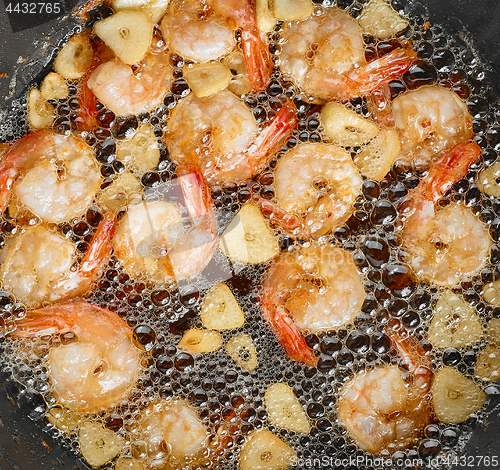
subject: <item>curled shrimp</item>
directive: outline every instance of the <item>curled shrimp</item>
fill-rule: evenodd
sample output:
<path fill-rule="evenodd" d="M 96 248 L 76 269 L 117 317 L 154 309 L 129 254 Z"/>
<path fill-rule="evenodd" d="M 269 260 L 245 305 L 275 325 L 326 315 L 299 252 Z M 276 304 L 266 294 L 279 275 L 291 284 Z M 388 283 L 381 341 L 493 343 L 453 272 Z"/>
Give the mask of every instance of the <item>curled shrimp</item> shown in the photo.
<path fill-rule="evenodd" d="M 396 129 L 400 132 L 402 144 L 401 155 L 400 159 L 412 161 L 416 164 L 428 166 L 439 158 L 444 152 L 453 148 L 456 144 L 470 140 L 473 136 L 472 125 L 472 120 L 465 102 L 452 90 L 436 85 L 428 85 L 398 96 L 392 103 L 392 115 Z"/>
<path fill-rule="evenodd" d="M 393 365 L 386 365 L 359 372 L 343 385 L 338 403 L 338 417 L 361 449 L 374 454 L 386 450 L 393 451 L 407 447 L 420 437 L 424 429 L 432 420 L 432 411 L 430 391 L 432 376 L 430 363 L 416 338 L 408 336 L 404 337 L 400 332 L 390 332 L 391 338 L 402 359 L 404 368 Z"/>
<path fill-rule="evenodd" d="M 249 179 L 263 170 L 272 156 L 289 138 L 297 122 L 295 107 L 290 103 L 286 103 L 267 126 L 260 133 L 254 115 L 244 102 L 228 91 L 223 91 L 207 98 L 200 98 L 190 95 L 179 103 L 168 122 L 168 132 L 166 138 L 166 143 L 171 159 L 177 163 L 189 163 L 199 168 L 209 185 L 225 182 L 230 179 L 239 180 Z M 187 126 L 187 122 L 192 124 Z"/>
<path fill-rule="evenodd" d="M 345 100 L 365 95 L 404 74 L 417 57 L 412 49 L 399 48 L 376 60 L 366 63 L 362 31 L 357 21 L 347 13 L 337 8 L 317 8 L 313 14 L 305 20 L 291 23 L 283 27 L 281 52 L 279 66 L 284 75 L 290 78 L 300 91 L 321 102 L 334 99 Z"/>
<path fill-rule="evenodd" d="M 329 232 L 340 226 L 351 216 L 356 199 L 361 192 L 362 178 L 351 157 L 345 150 L 337 146 L 321 143 L 302 143 L 286 153 L 279 159 L 275 170 L 274 179 L 275 198 L 279 209 L 274 213 L 280 218 L 288 220 L 282 226 L 298 237 L 307 239 L 312 237 L 316 238 Z M 262 201 L 264 208 L 270 205 L 266 201 Z M 285 211 L 285 215 L 279 211 Z"/>
<path fill-rule="evenodd" d="M 148 468 L 182 469 L 191 470 L 202 468 L 210 469 L 217 468 L 231 446 L 232 440 L 231 434 L 234 434 L 234 425 L 228 424 L 235 419 L 234 410 L 226 414 L 226 419 L 223 423 L 218 425 L 215 434 L 210 434 L 195 408 L 186 400 L 175 397 L 170 399 L 159 399 L 154 401 L 143 411 L 139 420 L 131 430 L 132 442 L 132 452 L 148 464 Z"/>
<path fill-rule="evenodd" d="M 451 287 L 479 273 L 485 266 L 492 243 L 488 230 L 469 208 L 462 204 L 453 202 L 441 209 L 436 208 L 437 203 L 456 182 L 466 175 L 469 166 L 477 160 L 481 154 L 481 148 L 474 142 L 459 144 L 445 154 L 431 168 L 427 176 L 421 180 L 413 194 L 412 204 L 405 216 L 405 225 L 402 231 L 403 242 L 406 253 L 405 257 L 418 277 L 438 285 Z"/>
<path fill-rule="evenodd" d="M 101 184 L 102 178 L 99 167 L 92 150 L 84 141 L 73 135 L 60 135 L 49 129 L 45 129 L 27 135 L 15 142 L 3 159 L 0 165 L 0 208 L 3 212 L 9 203 L 12 192 L 20 202 L 45 222 L 60 223 L 82 215 L 88 208 Z"/>
<path fill-rule="evenodd" d="M 114 253 L 129 274 L 139 277 L 144 274 L 155 283 L 170 284 L 181 279 L 191 278 L 199 274 L 210 261 L 218 243 L 218 225 L 209 192 L 202 177 L 194 168 L 181 166 L 177 168 L 178 179 L 186 199 L 186 205 L 191 221 L 191 227 L 186 230 L 178 203 L 168 201 L 144 201 L 130 207 L 127 214 L 120 222 L 113 242 Z"/>
<path fill-rule="evenodd" d="M 197 412 L 187 401 L 180 399 L 172 399 L 168 400 L 158 400 L 147 407 L 142 413 L 141 418 L 137 423 L 132 432 L 134 439 L 132 446 L 138 451 L 157 468 L 184 468 L 184 465 L 192 465 L 202 457 L 204 451 L 206 451 L 209 438 L 209 434 L 207 429 L 200 419 Z"/>
<path fill-rule="evenodd" d="M 313 242 L 295 251 L 284 254 L 270 269 L 263 284 L 262 307 L 264 316 L 269 325 L 278 338 L 287 355 L 292 359 L 310 366 L 315 366 L 318 360 L 313 351 L 307 346 L 301 332 L 320 333 L 337 329 L 349 323 L 360 313 L 365 297 L 363 281 L 354 263 L 352 254 L 337 247 Z"/>
<path fill-rule="evenodd" d="M 217 1 L 209 0 L 176 0 L 171 2 L 168 12 L 161 21 L 161 27 L 164 38 L 171 51 L 188 60 L 199 62 L 205 62 L 219 58 L 231 52 L 237 45 L 235 30 L 239 29 L 241 33 L 241 42 L 248 78 L 253 89 L 261 89 L 267 84 L 270 78 L 272 63 L 267 36 L 259 31 L 256 25 L 256 15 L 254 2 L 250 0 L 222 0 Z"/>
<path fill-rule="evenodd" d="M 116 313 L 79 300 L 55 305 L 32 311 L 23 319 L 18 322 L 17 327 L 11 336 L 22 338 L 71 333 L 71 337 L 67 335 L 61 344 L 52 343 L 48 353 L 47 362 L 48 373 L 53 393 L 60 404 L 75 412 L 95 412 L 120 403 L 136 385 L 141 369 L 141 353 L 134 343 L 133 333 L 126 323 Z"/>
<path fill-rule="evenodd" d="M 10 289 L 18 300 L 31 307 L 38 306 L 46 302 L 52 303 L 85 294 L 101 274 L 103 267 L 106 263 L 111 253 L 111 244 L 116 226 L 116 219 L 113 213 L 108 212 L 104 217 L 92 239 L 83 261 L 74 267 L 75 247 L 73 242 L 59 235 L 42 225 L 27 228 L 22 232 L 7 241 L 0 255 L 1 268 L 0 277 L 4 288 Z"/>
<path fill-rule="evenodd" d="M 91 73 L 86 83 L 87 86 L 102 104 L 119 116 L 138 114 L 151 111 L 161 104 L 170 87 L 173 80 L 173 68 L 170 63 L 170 57 L 164 48 L 156 48 L 150 50 L 140 62 L 132 67 L 115 58 L 99 65 Z"/>

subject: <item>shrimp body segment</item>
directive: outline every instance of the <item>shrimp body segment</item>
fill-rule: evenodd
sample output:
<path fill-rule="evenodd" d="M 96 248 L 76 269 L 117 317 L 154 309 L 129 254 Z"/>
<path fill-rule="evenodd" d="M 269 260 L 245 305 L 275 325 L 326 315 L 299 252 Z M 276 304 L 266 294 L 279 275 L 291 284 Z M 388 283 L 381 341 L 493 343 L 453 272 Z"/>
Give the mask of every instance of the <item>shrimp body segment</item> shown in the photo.
<path fill-rule="evenodd" d="M 479 158 L 482 149 L 473 142 L 457 145 L 434 164 L 428 174 L 419 184 L 413 193 L 413 206 L 409 213 L 402 233 L 407 259 L 418 277 L 438 285 L 451 287 L 479 273 L 486 264 L 492 243 L 488 230 L 469 208 L 462 204 L 453 202 L 441 209 L 436 208 L 436 204 L 452 186 L 456 181 L 465 176 L 470 165 Z"/>
<path fill-rule="evenodd" d="M 87 82 L 88 87 L 102 104 L 119 116 L 123 116 L 151 111 L 161 104 L 163 99 L 168 92 L 173 79 L 173 69 L 169 62 L 169 56 L 164 50 L 156 51 L 149 51 L 146 55 L 133 69 L 118 59 L 114 59 L 101 64 L 92 72 Z"/>
<path fill-rule="evenodd" d="M 292 104 L 284 105 L 267 127 L 260 133 L 254 115 L 244 102 L 227 90 L 205 98 L 197 98 L 192 94 L 180 102 L 173 112 L 168 124 L 169 130 L 166 141 L 170 156 L 177 163 L 190 163 L 199 169 L 209 185 L 220 183 L 229 179 L 240 180 L 248 179 L 264 169 L 273 152 L 279 150 L 292 133 L 296 123 L 296 111 Z M 187 126 L 186 122 L 193 123 Z"/>
<path fill-rule="evenodd" d="M 19 201 L 44 221 L 54 223 L 61 223 L 83 214 L 89 206 L 102 181 L 100 170 L 91 148 L 81 139 L 72 135 L 60 135 L 50 130 L 43 130 L 27 135 L 16 142 L 7 153 L 0 165 L 0 207 L 3 212 L 9 203 L 12 192 L 16 195 Z"/>
<path fill-rule="evenodd" d="M 249 81 L 253 89 L 261 89 L 267 84 L 270 78 L 272 63 L 267 36 L 259 31 L 256 25 L 256 16 L 254 3 L 250 0 L 227 0 L 219 1 L 180 0 L 171 2 L 168 12 L 161 22 L 162 33 L 170 50 L 186 59 L 197 62 L 205 62 L 217 59 L 231 52 L 237 45 L 235 33 L 237 29 L 241 29 L 241 41 L 246 70 Z"/>
<path fill-rule="evenodd" d="M 364 45 L 361 28 L 356 20 L 347 13 L 337 8 L 321 8 L 305 20 L 292 23 L 284 28 L 282 35 L 282 46 L 280 58 L 280 67 L 283 73 L 290 78 L 301 91 L 320 101 L 326 101 L 334 99 L 345 100 L 364 95 L 405 73 L 416 58 L 416 54 L 411 50 L 400 48 L 366 65 Z"/>
<path fill-rule="evenodd" d="M 290 226 L 290 230 L 293 234 L 303 238 L 318 237 L 327 233 L 342 225 L 352 214 L 355 201 L 361 192 L 362 178 L 351 157 L 346 151 L 338 146 L 320 143 L 303 143 L 285 153 L 279 160 L 275 170 L 274 188 L 276 201 L 279 207 L 296 220 L 295 226 Z"/>
<path fill-rule="evenodd" d="M 54 393 L 59 403 L 76 412 L 95 412 L 116 404 L 126 397 L 136 384 L 141 370 L 141 352 L 135 345 L 132 331 L 118 315 L 110 311 L 79 300 L 70 302 L 55 305 L 30 312 L 25 318 L 18 323 L 17 328 L 12 335 L 20 338 L 72 333 L 75 337 L 67 343 L 51 347 L 47 357 L 50 382 Z"/>
<path fill-rule="evenodd" d="M 317 362 L 317 357 L 307 348 L 300 332 L 311 333 L 321 333 L 337 329 L 349 323 L 360 313 L 365 297 L 363 281 L 354 263 L 352 254 L 337 247 L 314 242 L 296 251 L 284 254 L 271 268 L 264 282 L 262 301 L 264 317 L 278 337 L 287 354 L 296 361 L 312 365 Z"/>
<path fill-rule="evenodd" d="M 91 241 L 85 257 L 78 267 L 73 267 L 75 258 L 75 246 L 73 242 L 59 235 L 42 225 L 27 228 L 20 234 L 8 240 L 0 255 L 1 268 L 0 277 L 4 287 L 11 290 L 17 299 L 30 306 L 39 306 L 44 302 L 55 302 L 85 294 L 100 275 L 111 253 L 111 243 L 116 225 L 116 219 L 112 213 L 107 213 L 104 218 Z"/>
<path fill-rule="evenodd" d="M 392 114 L 395 126 L 400 134 L 402 143 L 401 158 L 407 160 L 413 161 L 418 164 L 428 165 L 438 159 L 442 153 L 449 150 L 459 143 L 466 142 L 473 137 L 472 120 L 465 102 L 452 90 L 436 85 L 428 85 L 398 96 L 392 103 Z"/>

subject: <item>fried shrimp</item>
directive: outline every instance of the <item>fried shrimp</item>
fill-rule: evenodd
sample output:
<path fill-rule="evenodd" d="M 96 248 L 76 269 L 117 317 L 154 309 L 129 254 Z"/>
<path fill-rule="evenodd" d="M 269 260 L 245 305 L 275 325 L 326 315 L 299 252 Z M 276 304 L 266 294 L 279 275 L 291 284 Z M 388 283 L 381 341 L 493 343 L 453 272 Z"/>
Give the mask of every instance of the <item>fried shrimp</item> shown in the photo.
<path fill-rule="evenodd" d="M 132 67 L 115 58 L 99 65 L 90 75 L 86 83 L 88 87 L 99 101 L 118 116 L 135 115 L 153 110 L 161 104 L 170 87 L 173 80 L 173 68 L 170 64 L 170 58 L 165 49 L 148 52 L 140 62 Z"/>
<path fill-rule="evenodd" d="M 452 149 L 456 144 L 469 141 L 473 137 L 472 120 L 465 102 L 452 90 L 435 85 L 421 87 L 398 96 L 392 103 L 392 115 L 395 126 L 401 135 L 402 147 L 399 159 L 411 161 L 420 166 L 428 166 L 439 158 L 444 152 Z"/>
<path fill-rule="evenodd" d="M 337 329 L 349 323 L 360 313 L 365 297 L 363 280 L 354 263 L 352 254 L 334 246 L 314 242 L 295 251 L 284 254 L 270 269 L 263 284 L 262 307 L 263 315 L 271 328 L 278 338 L 286 353 L 291 359 L 312 366 L 317 364 L 318 359 L 306 344 L 301 332 L 320 333 Z"/>
<path fill-rule="evenodd" d="M 76 248 L 73 242 L 42 225 L 26 228 L 17 235 L 7 241 L 0 255 L 0 278 L 4 287 L 12 291 L 18 300 L 31 307 L 38 306 L 45 302 L 56 302 L 85 294 L 99 277 L 111 253 L 111 244 L 116 226 L 116 219 L 113 213 L 107 212 L 98 228 L 81 263 L 75 263 L 75 254 Z"/>
<path fill-rule="evenodd" d="M 179 103 L 168 122 L 169 130 L 166 137 L 166 143 L 171 159 L 177 163 L 190 163 L 199 169 L 210 186 L 230 179 L 239 180 L 248 179 L 262 171 L 275 152 L 281 149 L 282 145 L 288 140 L 296 124 L 296 110 L 292 103 L 285 104 L 270 123 L 260 132 L 253 113 L 244 102 L 227 90 L 205 98 L 200 98 L 190 95 Z M 192 124 L 187 126 L 187 122 Z"/>
<path fill-rule="evenodd" d="M 217 1 L 209 0 L 176 0 L 171 2 L 167 13 L 161 22 L 162 33 L 171 51 L 186 59 L 197 62 L 205 62 L 219 58 L 229 53 L 236 47 L 237 43 L 235 32 L 240 29 L 242 47 L 248 79 L 254 89 L 261 89 L 269 82 L 272 65 L 267 36 L 259 31 L 256 25 L 256 15 L 254 2 L 250 0 L 222 0 Z"/>
<path fill-rule="evenodd" d="M 79 300 L 55 305 L 30 312 L 25 318 L 18 322 L 17 328 L 11 335 L 22 338 L 71 333 L 72 338 L 59 345 L 53 344 L 49 350 L 47 360 L 48 373 L 53 392 L 60 404 L 75 412 L 96 412 L 117 404 L 126 397 L 136 384 L 142 367 L 140 350 L 135 346 L 132 331 L 118 315 L 110 311 Z"/>
<path fill-rule="evenodd" d="M 45 222 L 60 223 L 82 215 L 88 208 L 101 184 L 102 178 L 99 167 L 92 150 L 83 140 L 73 135 L 60 135 L 49 129 L 45 129 L 27 135 L 16 141 L 7 153 L 0 165 L 0 209 L 4 212 L 13 192 L 20 202 Z"/>
<path fill-rule="evenodd" d="M 318 8 L 311 16 L 302 21 L 293 22 L 283 27 L 279 66 L 284 75 L 290 78 L 300 91 L 320 102 L 336 99 L 344 100 L 365 95 L 404 74 L 416 58 L 416 54 L 410 49 L 399 48 L 384 56 L 367 64 L 365 57 L 365 49 L 360 26 L 349 14 L 337 8 Z"/>
<path fill-rule="evenodd" d="M 428 174 L 419 184 L 413 194 L 412 206 L 404 217 L 406 221 L 402 233 L 403 241 L 406 252 L 406 258 L 418 277 L 429 282 L 442 286 L 452 287 L 479 273 L 486 264 L 492 243 L 488 230 L 469 208 L 462 204 L 453 202 L 440 210 L 436 205 L 454 183 L 467 174 L 468 167 L 481 156 L 481 149 L 475 142 L 457 145 L 432 166 Z"/>
<path fill-rule="evenodd" d="M 354 203 L 361 192 L 362 178 L 351 157 L 346 151 L 338 146 L 320 143 L 303 143 L 284 154 L 278 161 L 275 171 L 274 180 L 275 198 L 279 209 L 286 212 L 286 216 L 276 211 L 276 215 L 288 219 L 284 225 L 292 234 L 301 238 L 316 238 L 329 232 L 342 225 L 351 215 L 354 209 Z"/>
<path fill-rule="evenodd" d="M 178 180 L 185 197 L 186 207 L 191 219 L 191 227 L 185 228 L 179 205 L 174 202 L 160 200 L 151 202 L 145 201 L 130 207 L 127 214 L 120 222 L 113 242 L 114 253 L 128 273 L 136 277 L 145 276 L 156 284 L 171 284 L 181 279 L 188 279 L 196 276 L 205 268 L 210 261 L 219 241 L 218 232 L 218 224 L 209 192 L 202 177 L 193 168 L 181 166 L 177 168 Z"/>
<path fill-rule="evenodd" d="M 180 399 L 172 399 L 170 400 L 158 400 L 145 409 L 140 420 L 132 432 L 136 439 L 131 445 L 146 449 L 145 456 L 151 461 L 155 468 L 184 468 L 188 464 L 190 469 L 203 456 L 203 452 L 207 450 L 209 435 L 208 431 L 200 419 L 197 412 L 187 401 Z"/>
<path fill-rule="evenodd" d="M 432 412 L 430 390 L 432 375 L 429 362 L 426 358 L 417 340 L 412 337 L 395 339 L 393 335 L 392 339 L 405 365 L 403 370 L 395 365 L 387 365 L 359 372 L 343 385 L 338 403 L 338 417 L 361 449 L 374 454 L 386 450 L 392 452 L 409 446 L 422 434 L 423 430 L 432 420 Z"/>

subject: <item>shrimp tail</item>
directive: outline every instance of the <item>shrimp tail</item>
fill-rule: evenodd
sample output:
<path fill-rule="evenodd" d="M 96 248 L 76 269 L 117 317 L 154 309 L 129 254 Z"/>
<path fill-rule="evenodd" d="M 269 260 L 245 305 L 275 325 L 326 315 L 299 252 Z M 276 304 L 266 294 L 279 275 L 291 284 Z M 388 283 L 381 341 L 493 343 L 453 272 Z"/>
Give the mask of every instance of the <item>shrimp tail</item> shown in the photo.
<path fill-rule="evenodd" d="M 428 174 L 419 184 L 416 191 L 420 196 L 429 201 L 435 203 L 445 195 L 457 181 L 465 177 L 470 167 L 481 156 L 482 151 L 479 145 L 474 141 L 472 142 L 460 143 L 456 145 L 449 151 L 444 154 L 431 168 Z"/>
<path fill-rule="evenodd" d="M 99 65 L 112 59 L 114 55 L 110 49 L 102 42 L 92 42 L 93 52 L 93 56 L 91 65 L 82 78 L 79 90 L 79 107 L 76 119 L 76 124 L 79 131 L 91 131 L 99 127 L 98 113 L 97 106 L 98 100 L 88 85 L 88 81 L 91 77 L 92 73 Z M 92 3 L 92 1 L 87 3 Z"/>
<path fill-rule="evenodd" d="M 401 221 L 406 225 L 407 232 L 416 234 L 426 230 L 427 225 L 425 221 L 435 216 L 435 204 L 450 190 L 452 186 L 466 175 L 471 165 L 480 157 L 482 150 L 476 142 L 468 142 L 455 145 L 452 149 L 445 153 L 430 169 L 428 174 L 422 179 L 417 187 L 414 191 L 407 210 L 406 209 Z M 408 236 L 407 241 L 410 245 L 412 237 Z"/>
<path fill-rule="evenodd" d="M 39 149 L 47 148 L 46 144 L 40 145 L 45 141 L 50 142 L 51 131 L 48 129 L 44 129 L 28 134 L 17 140 L 5 155 L 0 165 L 0 211 L 4 212 L 10 201 L 12 187 L 18 176 L 21 168 L 28 168 L 38 161 L 45 154 Z"/>
<path fill-rule="evenodd" d="M 293 360 L 311 367 L 316 367 L 318 363 L 318 359 L 314 352 L 307 344 L 303 336 L 296 326 L 289 312 L 282 305 L 265 305 L 264 309 L 267 322 L 275 334 L 288 357 Z"/>
<path fill-rule="evenodd" d="M 409 334 L 406 330 L 392 328 L 389 334 L 390 339 L 392 343 L 402 360 L 402 365 L 412 374 L 414 384 L 423 392 L 427 392 L 430 387 L 432 378 L 432 367 L 429 359 L 418 338 Z"/>
<path fill-rule="evenodd" d="M 194 165 L 190 163 L 183 163 L 178 165 L 176 171 L 179 183 L 183 193 L 185 202 L 190 218 L 195 221 L 202 219 L 208 219 L 212 235 L 216 234 L 217 230 L 212 219 L 214 211 L 213 203 L 210 189 L 204 177 L 199 169 Z"/>
<path fill-rule="evenodd" d="M 116 215 L 111 211 L 107 211 L 100 224 L 91 241 L 83 261 L 80 269 L 83 274 L 90 278 L 95 279 L 100 273 L 103 266 L 111 254 L 112 248 L 112 242 L 117 226 L 117 222 Z"/>
<path fill-rule="evenodd" d="M 269 155 L 283 146 L 288 141 L 297 125 L 298 121 L 297 114 L 297 110 L 294 104 L 289 100 L 280 110 L 266 127 L 258 136 L 255 141 L 251 144 L 246 153 L 253 168 L 252 174 L 256 174 L 265 167 Z"/>
<path fill-rule="evenodd" d="M 407 71 L 416 59 L 417 55 L 412 49 L 404 48 L 398 48 L 376 60 L 356 69 L 344 78 L 344 82 L 347 88 L 349 97 L 363 96 L 401 76 Z"/>
<path fill-rule="evenodd" d="M 253 90 L 257 91 L 263 88 L 269 83 L 272 69 L 271 65 L 272 63 L 267 36 L 256 29 L 243 29 L 241 35 L 242 46 L 245 62 L 245 66 L 249 82 Z"/>
<path fill-rule="evenodd" d="M 23 338 L 30 337 L 38 337 L 64 333 L 73 330 L 75 325 L 71 318 L 71 313 L 75 308 L 79 308 L 80 304 L 89 305 L 79 299 L 66 303 L 54 305 L 31 311 L 28 315 L 16 323 L 17 329 L 12 332 L 11 336 Z"/>
<path fill-rule="evenodd" d="M 116 230 L 117 224 L 116 215 L 109 210 L 105 215 L 93 237 L 80 267 L 78 271 L 70 272 L 59 280 L 52 288 L 49 300 L 53 302 L 70 298 L 85 294 L 90 288 L 95 281 L 102 273 L 104 267 L 111 254 L 112 248 L 112 241 Z"/>

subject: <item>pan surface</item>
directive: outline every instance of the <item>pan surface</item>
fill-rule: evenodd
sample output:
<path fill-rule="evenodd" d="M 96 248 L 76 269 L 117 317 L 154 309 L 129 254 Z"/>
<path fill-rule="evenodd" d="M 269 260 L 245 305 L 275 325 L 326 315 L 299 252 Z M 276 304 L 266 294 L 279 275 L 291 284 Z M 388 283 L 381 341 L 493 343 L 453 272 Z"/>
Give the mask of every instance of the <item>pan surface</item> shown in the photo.
<path fill-rule="evenodd" d="M 61 6 L 66 16 L 50 15 L 23 23 L 22 18 L 9 16 L 4 7 L 0 13 L 0 72 L 7 73 L 0 80 L 0 139 L 11 139 L 16 130 L 12 116 L 18 119 L 22 112 L 18 106 L 31 83 L 37 83 L 49 70 L 54 51 L 63 39 L 78 27 L 69 14 L 73 5 L 69 1 Z M 45 420 L 45 403 L 39 395 L 30 396 L 23 387 L 4 372 L 0 378 L 0 470 L 8 470 L 90 468 L 72 452 L 60 444 L 61 440 L 54 437 Z M 415 12 L 435 25 L 439 25 L 447 35 L 459 39 L 468 53 L 464 61 L 479 61 L 485 76 L 485 99 L 490 102 L 490 113 L 499 113 L 498 98 L 500 94 L 500 6 L 496 0 L 422 0 L 418 2 L 399 0 L 393 3 L 411 15 Z M 455 469 L 474 468 L 478 469 L 495 468 L 493 457 L 500 459 L 500 410 L 495 407 L 500 401 L 500 387 L 493 383 L 489 388 L 487 408 L 493 410 L 485 419 L 471 420 L 466 425 L 467 442 L 460 446 L 461 452 L 467 459 L 458 460 L 451 467 Z M 355 2 L 344 1 L 343 4 L 350 5 Z M 273 346 L 270 350 L 271 355 L 276 350 Z M 45 38 L 51 38 L 45 46 Z M 326 466 L 312 468 L 332 468 Z M 9 0 L 4 0 L 6 6 Z"/>

